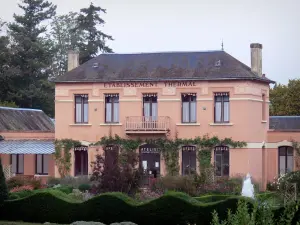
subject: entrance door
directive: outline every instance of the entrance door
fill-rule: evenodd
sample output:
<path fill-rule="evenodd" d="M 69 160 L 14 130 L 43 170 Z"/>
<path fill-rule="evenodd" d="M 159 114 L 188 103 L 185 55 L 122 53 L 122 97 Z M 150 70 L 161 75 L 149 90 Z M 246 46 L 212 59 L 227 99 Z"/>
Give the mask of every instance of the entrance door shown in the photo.
<path fill-rule="evenodd" d="M 157 115 L 157 95 L 155 94 L 144 94 L 143 99 L 143 119 L 144 117 L 143 125 L 144 123 L 143 128 L 145 128 L 147 129 L 156 127 Z"/>
<path fill-rule="evenodd" d="M 147 144 L 140 147 L 140 168 L 142 169 L 143 175 L 143 183 L 144 185 L 148 185 L 151 177 L 155 179 L 160 176 L 160 153 L 158 147 L 155 145 Z"/>
<path fill-rule="evenodd" d="M 75 176 L 81 176 L 88 175 L 88 154 L 87 147 L 76 147 L 74 152 L 75 156 Z M 80 148 L 83 150 L 75 150 L 78 149 Z"/>

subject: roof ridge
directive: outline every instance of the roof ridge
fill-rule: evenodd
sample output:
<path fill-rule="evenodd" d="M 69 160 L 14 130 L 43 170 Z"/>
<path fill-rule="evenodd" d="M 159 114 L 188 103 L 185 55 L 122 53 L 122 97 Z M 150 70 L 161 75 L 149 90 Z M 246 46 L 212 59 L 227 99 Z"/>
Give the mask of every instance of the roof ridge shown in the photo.
<path fill-rule="evenodd" d="M 129 55 L 133 54 L 131 55 L 138 54 L 156 54 L 171 53 L 169 54 L 174 53 L 208 53 L 213 52 L 211 53 L 216 52 L 226 52 L 222 50 L 205 50 L 201 51 L 159 51 L 149 52 L 151 51 L 147 52 L 134 52 L 118 53 L 103 53 L 98 56 L 105 55 Z"/>
<path fill-rule="evenodd" d="M 8 107 L 0 106 L 0 109 L 11 110 L 26 111 L 43 111 L 39 109 L 24 108 L 18 108 Z"/>

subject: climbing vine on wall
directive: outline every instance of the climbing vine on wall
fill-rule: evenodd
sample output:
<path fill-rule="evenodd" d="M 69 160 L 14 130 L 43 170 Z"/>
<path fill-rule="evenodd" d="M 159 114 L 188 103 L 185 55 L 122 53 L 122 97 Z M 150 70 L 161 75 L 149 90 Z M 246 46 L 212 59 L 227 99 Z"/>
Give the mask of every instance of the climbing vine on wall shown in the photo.
<path fill-rule="evenodd" d="M 75 141 L 71 139 L 62 139 L 60 140 L 55 140 L 55 150 L 54 157 L 57 168 L 59 173 L 62 178 L 68 175 L 69 175 L 72 164 L 71 159 L 71 154 L 70 150 L 77 146 L 79 146 L 82 144 L 78 141 Z"/>
<path fill-rule="evenodd" d="M 197 137 L 193 139 L 181 139 L 176 137 L 175 139 L 166 139 L 162 138 L 141 140 L 142 139 L 124 139 L 118 136 L 112 137 L 104 137 L 98 142 L 94 144 L 103 146 L 110 145 L 117 145 L 124 151 L 136 151 L 142 143 L 151 144 L 157 145 L 165 161 L 166 168 L 168 175 L 178 175 L 180 166 L 179 165 L 179 151 L 182 146 L 191 145 L 196 146 L 200 170 L 203 171 L 203 169 L 211 166 L 211 153 L 215 146 L 226 146 L 234 148 L 246 146 L 246 142 L 234 141 L 230 138 L 220 139 L 217 136 L 211 137 L 207 136 Z"/>

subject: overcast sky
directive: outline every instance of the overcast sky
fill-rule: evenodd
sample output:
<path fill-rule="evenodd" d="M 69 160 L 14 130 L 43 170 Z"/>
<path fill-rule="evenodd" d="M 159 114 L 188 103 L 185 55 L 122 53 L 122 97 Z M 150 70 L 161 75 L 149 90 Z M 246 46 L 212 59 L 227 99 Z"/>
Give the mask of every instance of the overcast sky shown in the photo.
<path fill-rule="evenodd" d="M 246 64 L 250 66 L 250 43 L 257 42 L 263 44 L 263 71 L 267 77 L 281 83 L 287 83 L 289 79 L 300 77 L 299 67 L 300 63 L 300 0 L 179 0 L 92 0 L 96 4 L 107 9 L 107 13 L 103 18 L 107 21 L 103 30 L 114 37 L 115 41 L 109 42 L 109 46 L 117 53 L 169 51 L 187 51 L 220 50 L 223 38 L 225 51 Z M 52 0 L 58 7 L 57 14 L 63 14 L 72 11 L 79 11 L 80 8 L 88 6 L 91 0 Z M 14 12 L 20 12 L 17 5 L 20 0 L 0 0 L 0 17 L 7 21 L 11 21 Z"/>

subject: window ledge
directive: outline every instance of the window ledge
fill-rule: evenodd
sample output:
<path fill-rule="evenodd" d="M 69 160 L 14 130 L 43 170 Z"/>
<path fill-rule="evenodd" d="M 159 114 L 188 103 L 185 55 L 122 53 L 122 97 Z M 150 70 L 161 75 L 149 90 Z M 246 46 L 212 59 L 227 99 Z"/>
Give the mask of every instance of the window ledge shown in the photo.
<path fill-rule="evenodd" d="M 267 121 L 266 120 L 262 120 L 261 123 L 267 123 Z"/>
<path fill-rule="evenodd" d="M 92 126 L 92 124 L 83 124 L 77 123 L 79 124 L 68 124 L 71 126 Z"/>
<path fill-rule="evenodd" d="M 100 126 L 122 126 L 122 123 L 100 123 Z"/>
<path fill-rule="evenodd" d="M 176 126 L 200 126 L 200 123 L 177 123 Z"/>
<path fill-rule="evenodd" d="M 233 126 L 233 123 L 211 123 L 208 125 L 213 126 Z"/>

